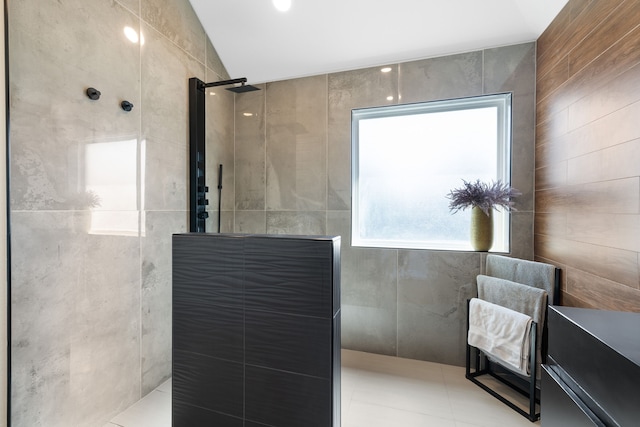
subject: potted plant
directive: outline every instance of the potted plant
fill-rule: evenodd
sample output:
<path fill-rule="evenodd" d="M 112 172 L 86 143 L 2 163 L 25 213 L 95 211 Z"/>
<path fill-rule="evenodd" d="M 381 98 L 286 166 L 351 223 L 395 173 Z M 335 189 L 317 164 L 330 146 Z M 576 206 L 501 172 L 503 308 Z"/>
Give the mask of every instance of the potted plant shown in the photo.
<path fill-rule="evenodd" d="M 445 196 L 450 199 L 449 208 L 454 213 L 471 207 L 471 243 L 473 248 L 477 251 L 488 251 L 491 247 L 493 243 L 493 220 L 492 215 L 493 209 L 502 208 L 508 211 L 515 210 L 512 199 L 521 195 L 520 191 L 498 180 L 490 183 L 482 182 L 479 179 L 474 182 L 468 182 L 463 179 L 463 187 L 452 190 Z"/>

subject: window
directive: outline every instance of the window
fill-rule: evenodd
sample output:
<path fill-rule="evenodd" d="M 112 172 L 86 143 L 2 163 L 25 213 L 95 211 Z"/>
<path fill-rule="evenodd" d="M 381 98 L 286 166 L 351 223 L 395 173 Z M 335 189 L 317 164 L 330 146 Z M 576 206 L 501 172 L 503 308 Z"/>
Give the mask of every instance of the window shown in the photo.
<path fill-rule="evenodd" d="M 500 181 L 510 184 L 511 108 L 511 94 L 499 94 L 469 98 L 352 110 L 352 246 L 457 250 L 472 250 L 469 238 L 470 209 L 453 214 L 449 212 L 447 195 L 449 191 L 463 185 L 463 180 Z M 494 243 L 492 251 L 509 252 L 509 212 L 494 211 Z"/>

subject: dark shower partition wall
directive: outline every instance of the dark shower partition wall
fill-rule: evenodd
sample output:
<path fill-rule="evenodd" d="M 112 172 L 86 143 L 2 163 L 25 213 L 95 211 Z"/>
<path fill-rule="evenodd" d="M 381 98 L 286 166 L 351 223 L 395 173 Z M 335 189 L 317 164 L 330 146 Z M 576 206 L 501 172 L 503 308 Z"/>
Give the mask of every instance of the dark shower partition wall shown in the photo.
<path fill-rule="evenodd" d="M 319 427 L 340 427 L 340 237 L 255 235 L 190 233 L 173 235 L 173 427 L 213 426 L 222 427 Z"/>

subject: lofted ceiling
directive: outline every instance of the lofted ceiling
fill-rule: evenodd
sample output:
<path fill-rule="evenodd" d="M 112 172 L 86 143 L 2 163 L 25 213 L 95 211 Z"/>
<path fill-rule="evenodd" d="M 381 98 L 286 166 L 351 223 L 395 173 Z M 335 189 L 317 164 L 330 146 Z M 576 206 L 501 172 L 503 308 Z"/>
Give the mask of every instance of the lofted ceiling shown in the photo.
<path fill-rule="evenodd" d="M 271 0 L 189 0 L 231 77 L 247 77 L 250 83 L 261 83 L 407 61 L 532 41 L 536 40 L 563 7 L 568 0 L 292 0 L 292 8 L 286 12 L 277 11 Z"/>

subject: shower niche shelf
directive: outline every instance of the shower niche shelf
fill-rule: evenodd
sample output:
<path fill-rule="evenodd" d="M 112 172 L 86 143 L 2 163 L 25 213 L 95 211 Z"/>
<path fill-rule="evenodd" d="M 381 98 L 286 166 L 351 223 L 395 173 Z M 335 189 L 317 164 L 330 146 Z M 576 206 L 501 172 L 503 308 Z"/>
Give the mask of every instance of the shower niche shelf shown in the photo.
<path fill-rule="evenodd" d="M 191 427 L 197 425 L 212 425 L 224 427 L 259 427 L 340 426 L 340 237 L 189 233 L 173 235 L 173 388 L 172 395 L 173 427 Z"/>

